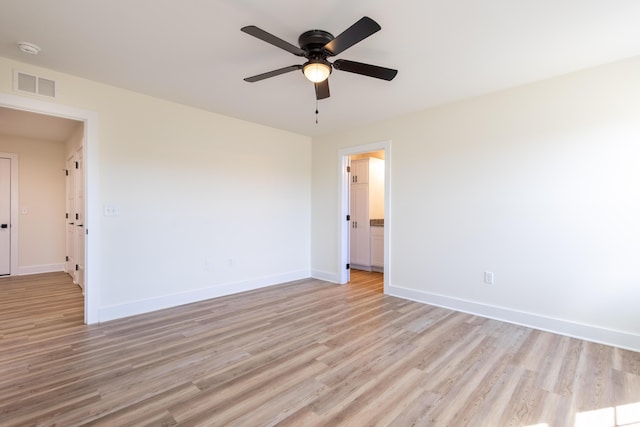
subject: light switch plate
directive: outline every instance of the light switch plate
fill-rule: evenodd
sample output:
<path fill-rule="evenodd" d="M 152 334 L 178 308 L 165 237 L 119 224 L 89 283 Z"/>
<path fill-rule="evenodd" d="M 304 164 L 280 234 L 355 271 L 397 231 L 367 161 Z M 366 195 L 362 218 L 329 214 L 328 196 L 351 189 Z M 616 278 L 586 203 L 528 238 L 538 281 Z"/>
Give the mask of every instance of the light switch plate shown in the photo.
<path fill-rule="evenodd" d="M 493 284 L 494 282 L 494 273 L 492 272 L 487 272 L 489 271 L 485 272 L 484 273 L 484 283 L 487 284 Z"/>
<path fill-rule="evenodd" d="M 119 215 L 119 212 L 117 206 L 113 205 L 104 205 L 104 216 L 115 216 Z"/>

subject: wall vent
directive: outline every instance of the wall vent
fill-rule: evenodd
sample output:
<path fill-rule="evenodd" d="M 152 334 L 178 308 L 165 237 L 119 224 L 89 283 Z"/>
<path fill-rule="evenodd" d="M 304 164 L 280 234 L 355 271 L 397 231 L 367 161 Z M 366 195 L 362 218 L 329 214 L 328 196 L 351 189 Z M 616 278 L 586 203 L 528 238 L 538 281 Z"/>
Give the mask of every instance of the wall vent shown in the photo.
<path fill-rule="evenodd" d="M 53 80 L 22 72 L 16 71 L 14 69 L 14 91 L 33 94 L 52 98 L 56 98 L 56 82 Z"/>

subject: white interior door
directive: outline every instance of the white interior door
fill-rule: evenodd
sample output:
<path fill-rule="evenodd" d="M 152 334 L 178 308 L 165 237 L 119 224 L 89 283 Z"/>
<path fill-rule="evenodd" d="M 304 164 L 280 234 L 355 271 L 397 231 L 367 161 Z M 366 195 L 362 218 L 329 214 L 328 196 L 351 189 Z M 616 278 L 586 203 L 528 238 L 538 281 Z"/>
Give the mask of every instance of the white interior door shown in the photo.
<path fill-rule="evenodd" d="M 350 244 L 351 264 L 363 267 L 370 267 L 370 255 L 369 232 L 370 228 L 368 211 L 369 195 L 369 184 L 363 184 L 352 184 L 350 189 L 351 193 L 351 216 L 352 223 Z"/>
<path fill-rule="evenodd" d="M 11 159 L 5 158 L 0 158 L 0 275 L 11 275 Z"/>
<path fill-rule="evenodd" d="M 76 213 L 75 218 L 76 260 L 75 279 L 76 283 L 84 290 L 84 286 L 85 250 L 85 219 L 84 176 L 83 149 L 81 146 L 76 153 L 75 184 L 75 209 Z"/>
<path fill-rule="evenodd" d="M 66 184 L 66 195 L 67 199 L 66 204 L 66 261 L 65 270 L 73 277 L 75 273 L 76 256 L 75 219 L 75 197 L 76 193 L 75 186 L 75 156 L 73 153 L 67 160 L 66 171 L 67 169 Z"/>

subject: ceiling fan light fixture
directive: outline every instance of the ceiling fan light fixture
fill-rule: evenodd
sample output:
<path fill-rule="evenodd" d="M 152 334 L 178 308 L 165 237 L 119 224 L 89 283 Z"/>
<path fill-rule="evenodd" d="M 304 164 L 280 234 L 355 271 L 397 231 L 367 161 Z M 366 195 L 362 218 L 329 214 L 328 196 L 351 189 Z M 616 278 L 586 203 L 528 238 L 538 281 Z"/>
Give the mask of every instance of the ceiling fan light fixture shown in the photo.
<path fill-rule="evenodd" d="M 303 65 L 303 72 L 307 79 L 314 83 L 319 83 L 325 81 L 330 75 L 332 70 L 330 64 L 326 61 L 318 60 L 314 60 L 308 62 Z"/>

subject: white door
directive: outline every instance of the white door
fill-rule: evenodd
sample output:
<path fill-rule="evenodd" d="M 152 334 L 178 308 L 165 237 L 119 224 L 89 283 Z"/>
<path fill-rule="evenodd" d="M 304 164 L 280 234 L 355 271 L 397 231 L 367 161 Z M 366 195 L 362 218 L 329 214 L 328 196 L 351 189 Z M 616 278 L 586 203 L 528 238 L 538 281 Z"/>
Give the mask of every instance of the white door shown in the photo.
<path fill-rule="evenodd" d="M 346 195 L 347 209 L 346 213 L 348 217 L 344 218 L 340 218 L 346 220 L 349 226 L 349 232 L 347 233 L 346 244 L 346 254 L 348 254 L 346 265 L 342 265 L 341 267 L 346 267 L 343 284 L 350 282 L 350 274 L 351 252 L 350 246 L 351 244 L 351 236 L 352 216 L 353 216 L 351 204 L 351 190 L 352 170 L 352 166 L 350 157 L 345 157 L 346 165 L 346 180 L 343 180 L 343 184 L 346 194 L 342 194 L 344 198 Z"/>
<path fill-rule="evenodd" d="M 84 291 L 84 263 L 85 253 L 84 249 L 85 237 L 85 215 L 84 211 L 85 207 L 84 186 L 83 148 L 81 146 L 76 153 L 75 186 L 75 207 L 76 213 L 75 217 L 76 257 L 75 281 Z"/>
<path fill-rule="evenodd" d="M 351 238 L 350 242 L 351 264 L 362 267 L 370 267 L 370 254 L 369 233 L 370 229 L 368 208 L 369 200 L 369 184 L 352 184 L 351 187 Z"/>
<path fill-rule="evenodd" d="M 67 173 L 66 180 L 66 195 L 67 199 L 66 204 L 66 263 L 65 270 L 73 277 L 75 273 L 76 256 L 75 219 L 75 197 L 76 193 L 75 186 L 75 156 L 71 155 L 67 160 L 67 164 L 66 169 Z"/>
<path fill-rule="evenodd" d="M 10 275 L 11 273 L 11 185 L 11 159 L 5 158 L 0 158 L 0 275 Z"/>

